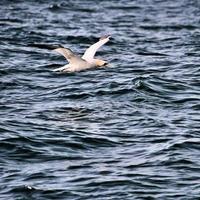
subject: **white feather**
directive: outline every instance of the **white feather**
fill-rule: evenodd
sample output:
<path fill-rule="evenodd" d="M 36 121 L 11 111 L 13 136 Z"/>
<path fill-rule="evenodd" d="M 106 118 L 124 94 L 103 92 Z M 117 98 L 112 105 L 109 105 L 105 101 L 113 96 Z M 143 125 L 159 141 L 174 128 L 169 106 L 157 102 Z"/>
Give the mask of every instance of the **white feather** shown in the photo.
<path fill-rule="evenodd" d="M 103 39 L 100 39 L 99 41 L 92 45 L 87 49 L 82 57 L 83 59 L 90 63 L 91 63 L 93 62 L 96 51 L 103 45 L 109 41 L 109 38 L 110 36 L 107 37 Z"/>

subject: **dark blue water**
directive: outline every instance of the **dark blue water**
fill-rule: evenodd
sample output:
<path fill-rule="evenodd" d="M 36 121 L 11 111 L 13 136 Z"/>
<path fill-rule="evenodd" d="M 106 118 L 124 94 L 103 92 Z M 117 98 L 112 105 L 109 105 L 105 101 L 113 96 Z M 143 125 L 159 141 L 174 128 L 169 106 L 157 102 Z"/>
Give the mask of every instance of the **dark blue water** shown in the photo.
<path fill-rule="evenodd" d="M 167 199 L 194 200 L 200 198 L 200 15 L 200 2 L 196 0 L 136 0 L 84 1 L 80 0 L 62 1 L 13 1 L 1 0 L 0 5 L 0 199 L 9 199 L 22 200 L 39 199 L 100 200 Z M 70 48 L 78 54 L 83 54 L 87 47 L 97 41 L 100 36 L 108 33 L 112 35 L 112 40 L 97 52 L 97 56 L 110 62 L 110 66 L 104 69 L 92 70 L 71 74 L 62 74 L 51 72 L 54 68 L 66 64 L 66 60 L 49 49 L 49 45 L 55 45 L 60 44 Z"/>

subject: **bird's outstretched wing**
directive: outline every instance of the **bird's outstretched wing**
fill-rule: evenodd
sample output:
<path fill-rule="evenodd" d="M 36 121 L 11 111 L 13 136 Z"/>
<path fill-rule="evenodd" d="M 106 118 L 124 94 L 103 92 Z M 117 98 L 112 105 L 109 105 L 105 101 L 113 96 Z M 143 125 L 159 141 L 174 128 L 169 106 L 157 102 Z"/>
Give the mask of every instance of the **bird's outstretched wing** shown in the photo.
<path fill-rule="evenodd" d="M 57 48 L 53 50 L 59 53 L 65 57 L 70 64 L 74 64 L 74 63 L 76 64 L 77 62 L 84 61 L 82 58 L 72 52 L 70 49 L 66 48 Z"/>
<path fill-rule="evenodd" d="M 110 35 L 106 35 L 106 36 L 101 37 L 99 41 L 92 45 L 87 49 L 82 57 L 83 59 L 90 63 L 91 62 L 93 61 L 96 51 L 103 45 L 109 41 Z"/>

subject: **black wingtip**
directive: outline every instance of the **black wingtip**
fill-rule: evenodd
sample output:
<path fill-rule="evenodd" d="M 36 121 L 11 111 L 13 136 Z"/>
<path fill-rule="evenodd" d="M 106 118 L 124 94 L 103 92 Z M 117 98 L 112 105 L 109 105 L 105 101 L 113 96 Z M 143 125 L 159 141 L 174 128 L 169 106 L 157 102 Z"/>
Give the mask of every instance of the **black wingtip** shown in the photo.
<path fill-rule="evenodd" d="M 108 38 L 112 37 L 110 36 L 112 35 L 108 34 L 103 36 L 99 39 L 102 40 Z"/>

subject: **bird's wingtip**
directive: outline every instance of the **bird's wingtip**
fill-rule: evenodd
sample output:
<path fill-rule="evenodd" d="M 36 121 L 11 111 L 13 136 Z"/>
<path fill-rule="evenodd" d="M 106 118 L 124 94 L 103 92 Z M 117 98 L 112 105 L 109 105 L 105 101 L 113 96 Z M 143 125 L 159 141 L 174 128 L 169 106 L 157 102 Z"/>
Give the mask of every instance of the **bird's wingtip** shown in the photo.
<path fill-rule="evenodd" d="M 103 36 L 99 39 L 101 40 L 106 39 L 108 38 L 108 40 L 111 36 L 112 35 L 108 34 Z"/>
<path fill-rule="evenodd" d="M 59 48 L 60 50 L 60 47 L 59 47 L 57 48 L 53 48 L 55 49 L 51 50 L 57 52 Z"/>
<path fill-rule="evenodd" d="M 59 50 L 57 49 L 65 48 L 65 47 L 59 44 L 60 45 L 54 45 L 52 49 L 54 51 Z"/>

